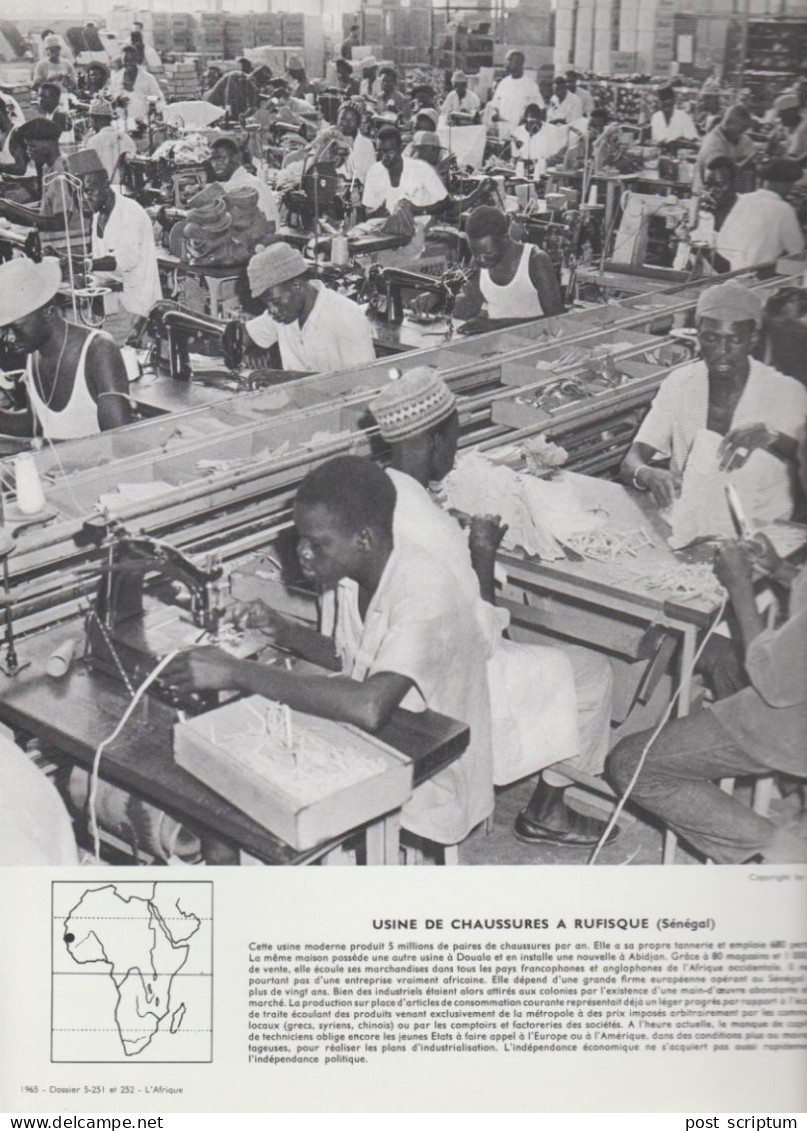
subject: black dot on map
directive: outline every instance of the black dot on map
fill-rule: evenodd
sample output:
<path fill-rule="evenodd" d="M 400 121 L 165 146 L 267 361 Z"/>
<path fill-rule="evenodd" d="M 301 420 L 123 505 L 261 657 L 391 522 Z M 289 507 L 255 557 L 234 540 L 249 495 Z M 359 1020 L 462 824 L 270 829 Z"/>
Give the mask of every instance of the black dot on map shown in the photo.
<path fill-rule="evenodd" d="M 75 937 L 72 933 L 68 933 L 64 935 L 64 942 L 68 944 L 72 943 L 75 939 Z"/>

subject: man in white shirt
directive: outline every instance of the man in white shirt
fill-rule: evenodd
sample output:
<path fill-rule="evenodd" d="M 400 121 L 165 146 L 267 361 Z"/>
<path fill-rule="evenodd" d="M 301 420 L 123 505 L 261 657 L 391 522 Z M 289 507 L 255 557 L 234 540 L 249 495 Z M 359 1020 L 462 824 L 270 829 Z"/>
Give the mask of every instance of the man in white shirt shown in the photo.
<path fill-rule="evenodd" d="M 494 570 L 496 550 L 505 531 L 495 515 L 473 516 L 467 536 L 452 516 L 437 505 L 427 486 L 444 478 L 453 468 L 460 431 L 456 397 L 433 370 L 419 366 L 386 385 L 370 405 L 383 438 L 392 448 L 391 465 L 387 472 L 396 487 L 396 502 L 393 528 L 396 544 L 406 539 L 439 560 L 452 573 L 457 590 L 471 605 L 485 642 L 493 728 L 494 784 L 504 785 L 540 771 L 545 773 L 526 816 L 517 819 L 516 836 L 530 843 L 549 843 L 563 847 L 584 847 L 596 844 L 605 826 L 566 807 L 562 796 L 567 780 L 557 778 L 548 767 L 565 762 L 593 775 L 602 772 L 609 739 L 612 678 L 608 660 L 578 647 L 552 647 L 512 642 L 502 638 L 510 620 L 507 611 L 495 604 Z"/>
<path fill-rule="evenodd" d="M 554 92 L 547 113 L 548 123 L 559 125 L 568 124 L 583 117 L 583 106 L 580 97 L 568 89 L 566 79 L 562 76 L 558 76 L 554 81 Z"/>
<path fill-rule="evenodd" d="M 794 504 L 792 469 L 796 459 L 797 443 L 807 417 L 807 392 L 799 382 L 756 360 L 750 354 L 762 321 L 762 302 L 757 294 L 733 280 L 703 290 L 695 312 L 701 359 L 678 368 L 663 381 L 620 469 L 623 480 L 638 489 L 649 491 L 660 508 L 671 506 L 680 487 L 686 462 L 698 435 L 706 429 L 724 436 L 719 453 L 720 470 L 729 471 L 750 519 L 761 523 L 790 518 Z"/>
<path fill-rule="evenodd" d="M 521 120 L 526 106 L 533 103 L 545 109 L 545 103 L 538 84 L 524 73 L 525 56 L 522 51 L 512 50 L 507 54 L 505 64 L 507 73 L 497 86 L 488 109 L 494 120 L 499 120 L 502 136 L 508 136 Z"/>
<path fill-rule="evenodd" d="M 120 164 L 123 154 L 134 154 L 138 151 L 136 144 L 129 134 L 122 128 L 122 123 L 113 125 L 114 111 L 110 102 L 106 98 L 95 97 L 90 104 L 89 113 L 91 126 L 94 132 L 84 139 L 84 147 L 95 150 L 112 184 L 121 184 Z"/>
<path fill-rule="evenodd" d="M 62 84 L 67 87 L 75 88 L 76 82 L 75 68 L 70 60 L 62 55 L 62 44 L 60 39 L 56 34 L 51 34 L 45 39 L 43 44 L 46 54 L 36 65 L 33 72 L 32 85 L 36 89 L 43 81 L 54 81 Z"/>
<path fill-rule="evenodd" d="M 580 85 L 579 80 L 580 76 L 573 70 L 567 71 L 566 78 L 568 90 L 579 97 L 582 105 L 582 113 L 584 117 L 588 118 L 595 107 L 594 98 L 586 88 Z"/>
<path fill-rule="evenodd" d="M 251 258 L 248 267 L 248 277 L 251 293 L 267 307 L 266 312 L 246 323 L 247 333 L 256 346 L 265 350 L 278 346 L 282 369 L 305 373 L 334 372 L 373 362 L 375 355 L 370 324 L 358 304 L 308 277 L 309 264 L 297 250 L 279 241 Z"/>
<path fill-rule="evenodd" d="M 211 145 L 210 163 L 218 182 L 224 190 L 228 192 L 243 188 L 251 188 L 258 193 L 258 208 L 264 216 L 276 229 L 280 222 L 280 215 L 277 200 L 271 188 L 243 166 L 240 147 L 234 137 L 224 136 L 215 139 Z"/>
<path fill-rule="evenodd" d="M 567 144 L 568 132 L 564 126 L 545 124 L 546 113 L 536 104 L 531 104 L 525 110 L 522 122 L 511 134 L 510 145 L 513 158 L 533 163 L 533 176 L 536 181 L 545 173 L 548 161 L 562 151 Z"/>
<path fill-rule="evenodd" d="M 651 119 L 651 138 L 654 146 L 679 141 L 694 141 L 698 139 L 698 133 L 692 118 L 684 111 L 676 107 L 674 87 L 668 85 L 656 91 L 660 109 L 655 111 Z"/>
<path fill-rule="evenodd" d="M 382 729 L 398 706 L 417 712 L 433 710 L 465 723 L 470 729 L 469 744 L 460 757 L 416 788 L 401 810 L 401 825 L 411 833 L 443 845 L 455 845 L 491 814 L 494 806 L 489 702 L 485 662 L 485 644 L 471 608 L 442 562 L 392 534 L 396 489 L 380 467 L 370 460 L 344 456 L 326 461 L 305 476 L 294 503 L 294 520 L 299 537 L 297 554 L 303 574 L 322 594 L 321 634 L 299 625 L 258 601 L 239 611 L 238 620 L 273 636 L 278 645 L 335 669 L 330 675 L 306 674 L 259 662 L 238 660 L 216 647 L 196 648 L 176 658 L 165 676 L 176 689 L 233 689 L 278 700 L 294 709 L 374 731 Z"/>
<path fill-rule="evenodd" d="M 473 119 L 477 118 L 481 105 L 479 97 L 473 92 L 468 90 L 468 78 L 462 70 L 457 70 L 452 75 L 452 88 L 444 100 L 440 112 L 441 121 L 450 122 L 453 115 L 465 115 Z"/>
<path fill-rule="evenodd" d="M 96 153 L 90 150 L 75 155 L 72 162 L 83 158 L 81 174 L 85 198 L 92 210 L 92 253 L 94 270 L 114 275 L 121 283 L 123 289 L 104 296 L 104 329 L 120 347 L 124 345 L 137 325 L 163 296 L 160 282 L 152 223 L 147 213 L 133 198 L 125 197 L 112 189 L 109 178 Z"/>
<path fill-rule="evenodd" d="M 362 203 L 369 215 L 385 211 L 391 215 L 402 200 L 408 200 L 415 216 L 425 216 L 440 211 L 448 202 L 447 191 L 435 170 L 425 162 L 402 156 L 402 139 L 400 131 L 394 126 L 384 126 L 377 135 L 378 161 L 369 169 L 365 182 Z"/>
<path fill-rule="evenodd" d="M 775 159 L 762 167 L 763 184 L 761 189 L 740 195 L 722 226 L 716 240 L 716 250 L 729 264 L 732 271 L 774 261 L 784 255 L 792 255 L 802 251 L 805 245 L 804 237 L 796 212 L 785 198 L 802 175 L 801 167 L 797 162 L 786 159 Z"/>
<path fill-rule="evenodd" d="M 348 101 L 341 106 L 337 123 L 341 132 L 351 145 L 351 150 L 340 171 L 346 176 L 364 183 L 370 168 L 376 163 L 376 154 L 373 141 L 360 132 L 361 110 L 355 103 Z"/>
<path fill-rule="evenodd" d="M 126 45 L 122 52 L 122 66 L 120 70 L 113 73 L 109 83 L 109 97 L 113 104 L 119 104 L 125 107 L 125 116 L 128 121 L 144 122 L 148 119 L 150 104 L 149 99 L 154 99 L 153 105 L 158 112 L 162 112 L 166 104 L 162 91 L 156 79 L 138 63 L 137 49 L 131 45 Z"/>

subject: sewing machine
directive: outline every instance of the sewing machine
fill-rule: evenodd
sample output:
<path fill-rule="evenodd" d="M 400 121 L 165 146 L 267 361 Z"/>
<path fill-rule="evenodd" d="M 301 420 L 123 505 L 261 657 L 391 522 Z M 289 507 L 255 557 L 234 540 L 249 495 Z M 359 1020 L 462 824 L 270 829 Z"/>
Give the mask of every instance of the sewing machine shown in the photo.
<path fill-rule="evenodd" d="M 119 524 L 100 518 L 87 521 L 79 538 L 85 544 L 96 545 L 106 554 L 94 601 L 86 616 L 86 641 L 84 659 L 89 665 L 123 681 L 131 693 L 146 678 L 161 657 L 176 649 L 187 648 L 217 634 L 224 611 L 224 598 L 229 586 L 219 562 L 212 555 L 203 566 L 175 547 L 154 538 L 130 535 Z M 173 689 L 157 680 L 155 692 L 176 706 L 198 708 L 210 699 L 194 695 L 190 702 L 179 702 Z M 166 587 L 166 582 L 181 582 L 188 594 L 187 600 L 182 602 L 173 585 Z"/>
<path fill-rule="evenodd" d="M 425 292 L 435 293 L 439 298 L 438 307 L 431 313 L 431 317 L 450 315 L 454 301 L 466 282 L 466 275 L 460 268 L 454 268 L 436 277 L 396 267 L 381 267 L 374 263 L 367 271 L 359 300 L 368 302 L 368 314 L 387 324 L 400 324 L 404 316 L 404 289 L 413 292 L 413 296 Z"/>
<path fill-rule="evenodd" d="M 164 342 L 167 347 L 170 376 L 189 382 L 193 376 L 190 361 L 191 347 L 209 343 L 214 343 L 216 353 L 222 353 L 225 367 L 230 373 L 238 372 L 243 358 L 244 348 L 244 324 L 236 319 L 222 320 L 185 310 L 168 300 L 162 300 L 153 307 L 149 314 L 144 334 L 151 345 L 151 363 L 154 368 L 165 361 L 162 348 Z"/>

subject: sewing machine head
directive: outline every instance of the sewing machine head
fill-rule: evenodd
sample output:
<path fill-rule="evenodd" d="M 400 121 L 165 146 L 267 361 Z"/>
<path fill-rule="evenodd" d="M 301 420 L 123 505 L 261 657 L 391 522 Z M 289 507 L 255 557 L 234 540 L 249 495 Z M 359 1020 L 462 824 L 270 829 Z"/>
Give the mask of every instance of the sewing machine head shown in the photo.
<path fill-rule="evenodd" d="M 164 300 L 153 306 L 148 319 L 148 334 L 153 339 L 157 360 L 161 357 L 160 351 L 163 341 L 167 344 L 170 375 L 181 380 L 190 380 L 192 376 L 189 356 L 192 345 L 198 351 L 201 343 L 212 343 L 222 352 L 225 368 L 231 372 L 237 372 L 241 366 L 244 350 L 244 324 L 237 319 L 223 320 L 182 309 L 170 301 Z"/>
<path fill-rule="evenodd" d="M 129 535 L 122 526 L 99 518 L 84 525 L 83 543 L 98 545 L 105 555 L 94 601 L 87 614 L 85 660 L 92 666 L 124 681 L 131 690 L 140 685 L 162 656 L 176 649 L 190 647 L 217 633 L 223 614 L 228 583 L 221 566 L 212 556 L 201 564 L 171 545 L 152 538 Z M 158 694 L 176 703 L 172 689 L 158 685 Z M 197 698 L 185 705 L 199 707 Z"/>

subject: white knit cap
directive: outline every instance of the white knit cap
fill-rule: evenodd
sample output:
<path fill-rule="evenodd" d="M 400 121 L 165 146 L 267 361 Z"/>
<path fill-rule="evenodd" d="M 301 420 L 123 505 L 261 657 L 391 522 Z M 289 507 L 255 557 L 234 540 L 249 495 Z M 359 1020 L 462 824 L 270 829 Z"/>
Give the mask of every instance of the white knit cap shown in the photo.
<path fill-rule="evenodd" d="M 26 257 L 18 257 L 0 265 L 0 326 L 9 326 L 44 306 L 54 297 L 61 283 L 61 271 L 58 260 L 52 257 L 46 257 L 39 264 Z"/>

